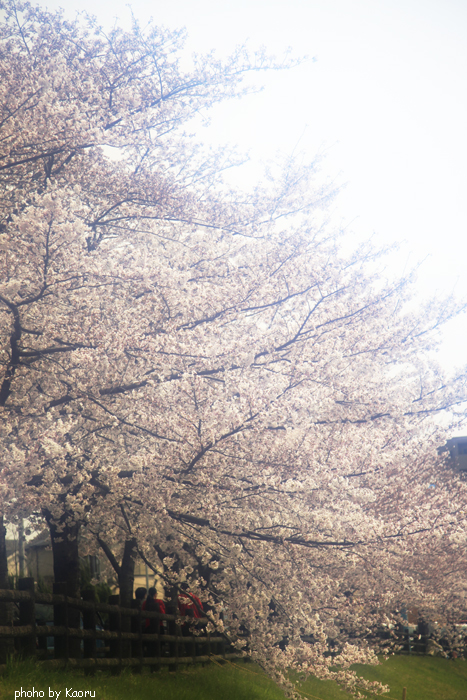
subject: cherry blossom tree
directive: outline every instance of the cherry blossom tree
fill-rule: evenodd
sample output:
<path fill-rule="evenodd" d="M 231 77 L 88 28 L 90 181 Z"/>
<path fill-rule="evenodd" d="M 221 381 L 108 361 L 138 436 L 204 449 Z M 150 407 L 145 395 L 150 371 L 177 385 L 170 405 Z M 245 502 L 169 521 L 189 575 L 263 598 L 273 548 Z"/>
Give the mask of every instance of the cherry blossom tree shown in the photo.
<path fill-rule="evenodd" d="M 264 181 L 250 192 L 231 190 L 221 173 L 236 161 L 232 153 L 207 151 L 185 130 L 191 118 L 220 100 L 242 94 L 241 78 L 252 70 L 277 67 L 262 55 L 250 57 L 241 49 L 222 65 L 211 56 L 196 57 L 190 70 L 180 68 L 181 34 L 158 29 L 104 32 L 91 20 L 75 24 L 25 3 L 3 0 L 1 33 L 0 250 L 1 414 L 3 515 L 8 518 L 36 514 L 46 520 L 51 531 L 56 581 L 67 582 L 69 594 L 79 595 L 78 536 L 81 528 L 117 571 L 123 600 L 131 596 L 135 557 L 142 557 L 174 592 L 185 582 L 209 609 L 211 627 L 222 631 L 287 687 L 284 672 L 290 667 L 332 678 L 357 693 L 351 663 L 375 660 L 375 631 L 408 603 L 447 615 L 465 605 L 465 565 L 448 569 L 465 540 L 465 484 L 436 455 L 446 436 L 438 417 L 448 413 L 457 424 L 464 420 L 465 375 L 447 378 L 431 359 L 440 326 L 460 309 L 452 300 L 408 307 L 410 279 L 387 281 L 379 253 L 366 246 L 346 254 L 326 218 L 327 193 L 319 184 L 319 174 L 290 160 L 267 171 Z M 450 596 L 439 587 L 439 575 L 450 570 Z"/>
<path fill-rule="evenodd" d="M 123 333 L 105 323 L 96 327 L 96 315 L 101 316 L 100 290 L 113 290 L 112 301 L 129 295 L 147 294 L 144 279 L 146 262 L 136 276 L 128 267 L 133 255 L 129 247 L 123 257 L 110 246 L 108 255 L 117 255 L 126 271 L 120 281 L 109 257 L 104 265 L 96 251 L 118 238 L 131 248 L 130 234 L 152 236 L 154 223 L 163 248 L 170 240 L 171 232 L 185 225 L 189 228 L 231 226 L 236 218 L 225 209 L 221 222 L 214 196 L 208 196 L 214 174 L 231 164 L 229 155 L 201 153 L 184 134 L 174 135 L 175 128 L 220 99 L 240 93 L 240 80 L 244 72 L 268 66 L 264 58 L 257 55 L 253 64 L 241 50 L 223 66 L 210 57 L 196 59 L 192 72 L 185 74 L 178 68 L 177 52 L 182 40 L 181 34 L 154 29 L 143 36 L 136 24 L 130 36 L 116 30 L 107 37 L 90 21 L 86 30 L 23 3 L 2 3 L 6 20 L 2 32 L 3 145 L 1 170 L 5 184 L 2 204 L 3 268 L 5 272 L 2 302 L 9 355 L 3 355 L 4 373 L 0 393 L 0 405 L 33 406 L 35 415 L 68 403 L 68 361 L 82 351 L 81 371 L 71 370 L 76 377 L 88 374 L 96 334 L 112 332 L 106 337 L 110 347 Z M 55 560 L 65 562 L 58 579 L 77 577 L 77 550 L 70 561 L 70 545 Z M 25 317 L 40 315 L 39 328 L 28 328 Z M 108 376 L 109 386 L 103 388 L 104 395 L 114 393 L 114 379 Z M 118 154 L 119 162 L 109 161 L 102 149 Z M 25 339 L 40 338 L 38 345 L 21 346 Z M 37 368 L 44 363 L 44 380 L 38 382 Z M 65 499 L 77 489 L 65 482 Z M 31 378 L 25 384 L 17 381 L 19 371 Z M 70 517 L 65 503 L 61 503 L 62 520 Z M 50 365 L 62 368 L 59 376 L 50 372 Z M 32 419 L 41 435 L 43 428 L 40 420 Z M 95 289 L 96 304 L 89 298 L 89 289 Z M 154 307 L 139 311 L 150 317 Z M 51 524 L 54 516 L 42 505 Z M 55 386 L 50 394 L 49 379 Z M 94 252 L 95 263 L 88 266 Z M 164 303 L 162 287 L 159 302 Z"/>

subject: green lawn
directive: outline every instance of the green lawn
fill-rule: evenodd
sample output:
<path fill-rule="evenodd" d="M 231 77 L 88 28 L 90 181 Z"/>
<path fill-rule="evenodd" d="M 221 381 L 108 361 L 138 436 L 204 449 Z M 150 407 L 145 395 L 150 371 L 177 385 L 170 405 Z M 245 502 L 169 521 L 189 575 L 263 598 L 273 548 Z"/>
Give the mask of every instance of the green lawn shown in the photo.
<path fill-rule="evenodd" d="M 0 677 L 0 700 L 15 700 L 15 691 L 27 691 L 36 690 L 34 697 L 54 698 L 60 700 L 66 700 L 66 690 L 83 691 L 83 696 L 74 696 L 86 698 L 84 691 L 91 691 L 96 699 L 106 700 L 283 700 L 284 696 L 278 688 L 253 665 L 242 663 L 190 668 L 173 673 L 163 670 L 153 674 L 145 673 L 141 675 L 124 672 L 119 676 L 112 676 L 105 672 L 99 672 L 90 677 L 80 673 L 63 671 L 47 672 L 31 663 L 18 663 L 10 666 L 6 674 Z M 396 656 L 376 667 L 360 666 L 355 668 L 359 674 L 370 680 L 379 680 L 392 688 L 386 697 L 395 700 L 402 700 L 402 688 L 407 687 L 407 700 L 467 700 L 467 661 L 420 657 Z M 310 679 L 300 686 L 304 700 L 349 700 L 350 696 L 331 683 Z M 37 695 L 37 691 L 44 691 L 44 696 Z"/>
<path fill-rule="evenodd" d="M 391 689 L 388 695 L 397 700 L 401 700 L 403 687 L 407 687 L 407 700 L 467 700 L 467 660 L 460 659 L 454 660 L 424 656 L 394 656 L 377 667 L 362 666 L 354 667 L 359 674 L 370 680 L 378 680 L 388 685 Z"/>

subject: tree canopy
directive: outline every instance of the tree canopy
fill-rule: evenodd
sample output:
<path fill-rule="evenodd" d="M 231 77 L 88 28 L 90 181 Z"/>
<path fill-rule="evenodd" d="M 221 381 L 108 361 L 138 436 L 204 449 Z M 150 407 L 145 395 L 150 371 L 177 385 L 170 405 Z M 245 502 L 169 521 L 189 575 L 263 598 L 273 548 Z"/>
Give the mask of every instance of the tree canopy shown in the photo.
<path fill-rule="evenodd" d="M 143 558 L 173 588 L 185 582 L 211 609 L 212 624 L 235 640 L 241 630 L 249 632 L 236 642 L 278 679 L 291 665 L 355 688 L 350 664 L 374 659 L 375 631 L 411 603 L 452 616 L 465 605 L 465 567 L 457 559 L 465 540 L 465 483 L 438 458 L 435 450 L 446 438 L 437 416 L 447 413 L 457 422 L 464 420 L 465 375 L 446 378 L 430 357 L 440 325 L 460 310 L 453 301 L 432 302 L 423 308 L 408 306 L 410 279 L 386 280 L 379 256 L 369 245 L 345 254 L 340 235 L 326 221 L 327 195 L 313 166 L 305 167 L 292 160 L 271 169 L 252 191 L 232 190 L 221 175 L 235 160 L 231 153 L 209 151 L 187 130 L 191 118 L 220 100 L 242 95 L 242 76 L 254 70 L 280 68 L 262 54 L 249 56 L 242 48 L 223 64 L 211 55 L 194 58 L 191 70 L 181 68 L 182 33 L 154 28 L 104 33 L 92 19 L 74 23 L 24 2 L 2 0 L 0 35 L 0 329 L 1 493 L 5 518 L 35 514 L 46 519 L 52 534 L 56 577 L 68 581 L 70 593 L 77 594 L 77 540 L 80 529 L 107 555 L 125 587 L 123 559 Z M 449 593 L 439 581 L 449 574 Z"/>

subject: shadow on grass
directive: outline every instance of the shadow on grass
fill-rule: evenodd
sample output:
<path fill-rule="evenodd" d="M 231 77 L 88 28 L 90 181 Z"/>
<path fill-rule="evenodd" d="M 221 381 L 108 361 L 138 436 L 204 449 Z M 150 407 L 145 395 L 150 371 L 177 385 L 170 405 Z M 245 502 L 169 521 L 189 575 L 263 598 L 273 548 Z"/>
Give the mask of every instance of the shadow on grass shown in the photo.
<path fill-rule="evenodd" d="M 23 691 L 22 699 L 30 696 L 23 694 L 34 689 L 35 693 L 45 693 L 33 696 L 61 700 L 66 700 L 70 697 L 94 698 L 101 700 L 179 700 L 283 700 L 284 696 L 274 683 L 251 664 L 241 663 L 234 667 L 228 664 L 184 669 L 173 672 L 163 669 L 154 673 L 147 671 L 138 675 L 125 670 L 119 676 L 113 676 L 106 672 L 97 672 L 92 676 L 76 671 L 57 670 L 49 671 L 30 661 L 10 663 L 5 674 L 0 677 L 0 699 L 5 700 L 15 700 L 15 691 Z M 83 695 L 72 695 L 79 690 Z M 84 693 L 89 690 L 93 695 Z"/>

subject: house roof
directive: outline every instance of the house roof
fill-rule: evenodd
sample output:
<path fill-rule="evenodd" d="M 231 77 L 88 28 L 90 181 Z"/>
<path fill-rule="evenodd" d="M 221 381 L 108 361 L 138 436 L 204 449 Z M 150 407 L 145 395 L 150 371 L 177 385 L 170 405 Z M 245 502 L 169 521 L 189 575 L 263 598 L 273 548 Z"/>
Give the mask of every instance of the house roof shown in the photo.
<path fill-rule="evenodd" d="M 33 548 L 43 548 L 50 547 L 51 545 L 49 530 L 45 529 L 37 535 L 31 540 L 25 544 L 25 550 Z"/>

